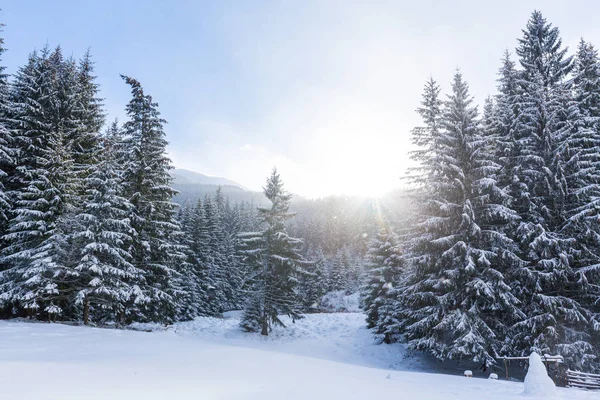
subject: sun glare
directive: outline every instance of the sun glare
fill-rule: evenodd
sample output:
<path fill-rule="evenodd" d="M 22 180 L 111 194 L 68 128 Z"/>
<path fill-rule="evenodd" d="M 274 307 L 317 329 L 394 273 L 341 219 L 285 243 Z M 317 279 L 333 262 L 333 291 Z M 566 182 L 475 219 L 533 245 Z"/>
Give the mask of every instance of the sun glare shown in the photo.
<path fill-rule="evenodd" d="M 302 182 L 302 189 L 300 193 L 312 197 L 317 197 L 337 194 L 367 196 L 380 196 L 401 186 L 401 179 L 409 165 L 406 136 L 401 136 L 389 130 L 382 130 L 370 133 L 366 130 L 352 130 L 348 129 L 335 134 L 319 138 L 314 162 L 310 164 L 311 174 L 304 174 L 307 182 Z M 381 145 L 382 141 L 388 144 Z"/>

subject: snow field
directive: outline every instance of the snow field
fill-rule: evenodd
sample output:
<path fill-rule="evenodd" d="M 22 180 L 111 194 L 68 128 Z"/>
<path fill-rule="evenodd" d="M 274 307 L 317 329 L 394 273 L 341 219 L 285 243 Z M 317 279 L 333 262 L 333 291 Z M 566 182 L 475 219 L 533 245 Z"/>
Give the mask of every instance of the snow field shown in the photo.
<path fill-rule="evenodd" d="M 418 368 L 413 364 L 402 362 L 401 346 L 375 346 L 359 323 L 360 314 L 333 314 L 311 315 L 284 330 L 277 327 L 269 338 L 243 333 L 236 329 L 237 320 L 235 314 L 225 319 L 203 318 L 173 326 L 161 331 L 145 332 L 78 327 L 55 324 L 0 321 L 0 399 L 21 400 L 45 399 L 49 400 L 142 399 L 246 400 L 250 399 L 273 400 L 339 399 L 354 400 L 399 398 L 403 399 L 494 400 L 544 398 L 523 395 L 523 383 L 518 383 L 407 371 L 390 371 L 388 364 L 395 362 L 397 367 Z M 597 398 L 597 393 L 568 389 L 558 389 L 558 395 L 565 399 L 583 400 Z"/>

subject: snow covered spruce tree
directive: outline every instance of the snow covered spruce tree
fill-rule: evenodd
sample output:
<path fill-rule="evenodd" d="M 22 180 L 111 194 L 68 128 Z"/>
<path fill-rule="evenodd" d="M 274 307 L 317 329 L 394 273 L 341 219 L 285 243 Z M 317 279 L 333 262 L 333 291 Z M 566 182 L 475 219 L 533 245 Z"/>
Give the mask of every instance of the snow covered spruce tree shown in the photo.
<path fill-rule="evenodd" d="M 204 225 L 203 229 L 204 239 L 204 245 L 202 251 L 204 253 L 206 265 L 212 284 L 211 302 L 219 314 L 231 308 L 228 301 L 234 297 L 232 288 L 228 279 L 227 261 L 225 243 L 225 234 L 223 230 L 222 221 L 220 210 L 217 204 L 210 195 L 206 195 L 203 202 L 204 212 Z"/>
<path fill-rule="evenodd" d="M 524 261 L 523 267 L 516 270 L 509 283 L 522 304 L 521 310 L 526 316 L 514 326 L 510 336 L 512 345 L 517 352 L 527 354 L 533 349 L 543 353 L 561 353 L 572 364 L 578 359 L 593 357 L 594 348 L 589 341 L 594 328 L 589 312 L 579 301 L 581 294 L 587 291 L 587 281 L 575 267 L 575 259 L 581 249 L 577 241 L 564 229 L 567 221 L 570 195 L 585 189 L 588 173 L 581 170 L 584 154 L 575 149 L 583 143 L 577 136 L 588 135 L 582 130 L 587 128 L 579 123 L 578 110 L 573 104 L 566 79 L 573 67 L 572 57 L 568 57 L 561 43 L 558 29 L 546 21 L 540 12 L 535 11 L 527 23 L 517 49 L 521 68 L 518 72 L 517 93 L 514 98 L 516 113 L 512 127 L 514 146 L 512 165 L 520 164 L 518 172 L 519 185 L 510 185 L 511 206 L 518 214 L 521 220 L 511 235 L 520 247 L 519 257 Z"/>
<path fill-rule="evenodd" d="M 197 297 L 202 300 L 198 305 L 199 315 L 219 316 L 223 311 L 223 302 L 222 297 L 216 291 L 219 285 L 214 274 L 216 272 L 215 263 L 211 246 L 211 233 L 208 228 L 209 224 L 206 214 L 206 208 L 204 204 L 203 199 L 199 198 L 196 203 L 191 209 L 189 220 L 190 227 L 186 231 L 186 236 L 189 243 L 192 259 L 191 264 L 196 278 L 198 282 L 197 289 L 198 290 Z"/>
<path fill-rule="evenodd" d="M 75 180 L 73 172 L 73 162 L 66 139 L 78 122 L 72 112 L 74 84 L 71 61 L 64 62 L 59 47 L 52 54 L 46 47 L 40 54 L 34 53 L 30 56 L 28 64 L 19 70 L 14 84 L 13 97 L 14 106 L 10 116 L 15 128 L 15 144 L 18 148 L 16 168 L 10 179 L 11 199 L 14 205 L 8 225 L 8 231 L 3 239 L 7 245 L 3 248 L 4 261 L 12 266 L 3 275 L 3 299 L 11 303 L 17 310 L 27 310 L 28 314 L 53 319 L 66 312 L 69 305 L 68 297 L 73 294 L 77 274 L 68 263 L 69 247 L 65 240 L 71 221 L 74 210 Z"/>
<path fill-rule="evenodd" d="M 77 72 L 77 85 L 78 89 L 77 102 L 77 107 L 75 111 L 79 116 L 81 127 L 86 129 L 79 136 L 74 144 L 74 152 L 79 155 L 80 161 L 86 158 L 82 153 L 87 153 L 88 155 L 97 154 L 95 146 L 99 143 L 100 139 L 98 134 L 104 124 L 105 115 L 103 109 L 102 99 L 99 96 L 99 86 L 96 82 L 96 77 L 94 74 L 94 63 L 89 49 L 84 55 L 79 62 Z"/>
<path fill-rule="evenodd" d="M 144 285 L 144 272 L 132 265 L 129 250 L 132 240 L 132 230 L 129 218 L 132 206 L 122 195 L 122 183 L 119 177 L 119 166 L 116 158 L 111 156 L 110 142 L 107 138 L 103 146 L 102 159 L 95 167 L 93 172 L 84 179 L 84 193 L 80 212 L 76 218 L 79 223 L 71 236 L 71 241 L 77 245 L 78 251 L 76 266 L 80 280 L 76 297 L 77 303 L 82 305 L 82 318 L 84 323 L 104 320 L 121 322 L 125 314 L 125 305 L 129 302 L 142 303 L 146 300 L 139 287 Z"/>
<path fill-rule="evenodd" d="M 228 198 L 223 198 L 220 187 L 215 196 L 215 201 L 219 210 L 220 220 L 222 225 L 221 229 L 223 233 L 223 243 L 225 263 L 225 272 L 226 286 L 229 292 L 225 307 L 226 310 L 234 310 L 243 308 L 245 297 L 242 289 L 246 275 L 243 266 L 240 262 L 240 244 L 239 237 L 241 222 L 241 217 L 237 205 L 232 207 Z"/>
<path fill-rule="evenodd" d="M 268 335 L 274 325 L 285 326 L 279 317 L 286 314 L 294 321 L 301 318 L 300 307 L 296 291 L 298 282 L 297 278 L 302 269 L 302 265 L 306 262 L 298 251 L 303 241 L 290 237 L 286 232 L 285 221 L 294 216 L 289 211 L 291 195 L 286 192 L 279 174 L 275 168 L 262 191 L 271 204 L 269 208 L 258 207 L 259 217 L 263 230 L 259 232 L 241 233 L 241 240 L 244 247 L 243 254 L 251 275 L 251 292 L 240 325 L 244 330 L 252 332 L 259 332 L 263 335 Z"/>
<path fill-rule="evenodd" d="M 144 272 L 144 280 L 140 288 L 146 300 L 142 303 L 131 299 L 127 305 L 128 319 L 132 320 L 168 322 L 174 320 L 177 307 L 173 279 L 178 273 L 178 264 L 185 261 L 185 256 L 179 243 L 181 231 L 175 218 L 178 205 L 171 201 L 176 191 L 169 186 L 172 178 L 169 173 L 171 162 L 166 153 L 167 143 L 163 129 L 164 122 L 151 96 L 145 94 L 139 82 L 133 78 L 122 76 L 127 84 L 131 86 L 132 98 L 126 108 L 128 119 L 123 126 L 124 144 L 127 154 L 123 175 L 124 185 L 124 196 L 133 206 L 130 215 L 131 225 L 134 231 L 131 249 L 132 263 L 134 267 Z"/>
<path fill-rule="evenodd" d="M 509 52 L 505 51 L 502 60 L 502 65 L 499 71 L 497 82 L 498 93 L 494 96 L 492 109 L 489 123 L 485 127 L 487 139 L 495 142 L 490 154 L 500 168 L 495 175 L 499 187 L 504 189 L 505 193 L 518 193 L 528 189 L 520 178 L 522 167 L 518 158 L 519 150 L 521 142 L 517 141 L 513 127 L 515 123 L 519 108 L 516 99 L 518 92 L 518 75 L 515 64 Z M 508 194 L 505 203 L 514 201 Z M 515 226 L 505 227 L 508 231 L 515 230 Z"/>
<path fill-rule="evenodd" d="M 10 176 L 14 174 L 14 158 L 15 154 L 14 143 L 12 132 L 13 127 L 9 119 L 13 106 L 8 79 L 4 66 L 0 64 L 0 238 L 6 234 L 8 220 L 12 206 L 8 193 L 9 188 L 7 185 Z M 3 286 L 5 279 L 2 275 L 4 270 L 9 268 L 10 264 L 5 265 L 1 256 L 0 258 L 0 317 L 10 315 L 11 311 L 6 302 L 2 300 Z M 0 36 L 0 62 L 2 56 L 6 50 L 4 46 L 4 40 Z M 0 23 L 0 33 L 3 26 Z"/>
<path fill-rule="evenodd" d="M 179 309 L 178 316 L 178 320 L 189 320 L 201 315 L 212 315 L 207 309 L 208 304 L 206 272 L 199 258 L 197 253 L 200 246 L 200 241 L 197 234 L 196 223 L 196 210 L 194 206 L 187 202 L 180 208 L 178 215 L 178 220 L 183 232 L 181 243 L 185 246 L 184 251 L 186 258 L 187 271 L 183 272 L 181 278 L 181 285 L 183 289 L 182 297 L 178 302 Z"/>
<path fill-rule="evenodd" d="M 398 303 L 395 317 L 398 322 L 397 332 L 404 334 L 411 348 L 424 350 L 441 359 L 469 359 L 480 362 L 492 363 L 502 345 L 504 327 L 498 315 L 503 313 L 515 313 L 515 301 L 502 273 L 502 260 L 496 249 L 509 240 L 501 234 L 485 229 L 486 213 L 503 213 L 501 204 L 492 204 L 485 192 L 494 190 L 495 181 L 488 178 L 489 162 L 481 152 L 484 146 L 475 108 L 462 75 L 457 72 L 452 83 L 452 92 L 442 109 L 437 85 L 431 81 L 426 85 L 422 106 L 419 111 L 425 122 L 425 127 L 413 130 L 413 141 L 422 148 L 411 156 L 421 165 L 413 171 L 412 179 L 419 202 L 419 220 L 406 246 L 406 273 L 398 290 Z"/>
<path fill-rule="evenodd" d="M 307 258 L 311 261 L 304 268 L 304 273 L 300 275 L 299 292 L 303 309 L 306 312 L 315 312 L 319 311 L 322 297 L 326 292 L 327 286 L 325 268 L 326 259 L 322 249 L 318 248 L 308 250 Z"/>
<path fill-rule="evenodd" d="M 10 94 L 10 88 L 8 80 L 8 76 L 5 72 L 6 67 L 1 64 L 1 59 L 6 50 L 4 46 L 4 39 L 0 37 L 0 237 L 5 234 L 6 229 L 6 225 L 11 207 L 6 185 L 9 175 L 13 173 L 15 151 L 13 147 L 14 143 L 12 136 L 12 126 L 9 120 L 11 111 L 13 108 L 13 103 Z M 0 24 L 0 34 L 2 31 L 3 24 Z M 0 271 L 4 268 L 0 265 Z"/>
<path fill-rule="evenodd" d="M 591 335 L 590 342 L 597 350 L 600 345 L 600 306 L 598 289 L 600 288 L 600 220 L 598 216 L 600 209 L 600 133 L 600 61 L 597 50 L 591 44 L 581 40 L 577 51 L 573 73 L 573 82 L 574 100 L 577 106 L 578 116 L 576 143 L 570 144 L 576 162 L 569 189 L 570 196 L 568 203 L 571 207 L 565 229 L 578 242 L 578 253 L 574 260 L 574 266 L 588 284 L 578 297 L 578 301 L 591 311 L 591 322 L 593 327 L 598 327 Z M 597 358 L 594 370 L 600 370 Z M 580 365 L 581 369 L 591 369 L 586 365 Z M 584 363 L 586 358 L 579 357 Z M 600 358 L 597 351 L 595 356 Z M 588 354 L 588 358 L 594 357 Z"/>
<path fill-rule="evenodd" d="M 568 183 L 568 216 L 564 230 L 577 242 L 578 251 L 573 261 L 573 267 L 586 275 L 586 279 L 597 279 L 600 265 L 600 221 L 597 216 L 600 209 L 600 146 L 600 61 L 597 50 L 593 46 L 582 39 L 579 44 L 574 62 L 574 68 L 572 72 L 572 82 L 573 98 L 569 106 L 570 130 L 568 139 L 563 141 L 562 150 L 565 155 L 565 163 L 568 173 L 566 178 Z M 591 295 L 597 298 L 598 294 L 592 292 L 582 293 L 585 297 Z"/>
<path fill-rule="evenodd" d="M 66 139 L 73 159 L 74 172 L 78 182 L 78 195 L 84 191 L 84 181 L 94 170 L 102 157 L 101 132 L 105 117 L 102 107 L 102 101 L 99 97 L 99 86 L 94 75 L 94 64 L 91 59 L 89 49 L 76 67 L 72 62 L 72 68 L 74 75 L 74 89 L 71 112 L 74 116 L 75 125 Z"/>
<path fill-rule="evenodd" d="M 359 254 L 353 253 L 349 255 L 348 267 L 346 271 L 345 283 L 345 290 L 346 294 L 350 294 L 359 292 L 362 285 L 362 281 L 364 273 L 363 258 Z"/>
<path fill-rule="evenodd" d="M 393 319 L 393 312 L 396 299 L 394 289 L 398 282 L 402 266 L 402 259 L 396 234 L 389 228 L 382 228 L 372 242 L 368 251 L 368 259 L 365 285 L 361 289 L 361 306 L 366 313 L 367 327 L 374 330 L 375 335 L 379 336 L 384 343 L 391 343 L 397 339 L 386 329 L 395 323 Z"/>
<path fill-rule="evenodd" d="M 335 256 L 331 262 L 329 268 L 327 280 L 328 281 L 328 285 L 327 289 L 329 292 L 336 291 L 346 290 L 348 283 L 348 271 L 350 267 L 350 262 L 348 252 L 345 246 L 342 249 L 338 250 Z"/>

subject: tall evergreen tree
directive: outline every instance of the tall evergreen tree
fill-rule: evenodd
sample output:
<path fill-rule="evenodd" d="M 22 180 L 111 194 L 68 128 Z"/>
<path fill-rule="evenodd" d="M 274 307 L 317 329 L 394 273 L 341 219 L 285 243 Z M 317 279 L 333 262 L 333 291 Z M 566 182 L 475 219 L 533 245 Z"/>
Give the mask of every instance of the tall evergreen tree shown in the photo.
<path fill-rule="evenodd" d="M 314 312 L 319 311 L 321 300 L 327 289 L 325 266 L 326 259 L 322 249 L 319 248 L 315 250 L 311 249 L 308 253 L 308 258 L 311 264 L 305 265 L 304 272 L 300 277 L 299 292 L 304 312 Z"/>
<path fill-rule="evenodd" d="M 11 180 L 11 195 L 14 205 L 4 240 L 7 244 L 3 250 L 4 258 L 13 266 L 4 274 L 4 299 L 32 313 L 48 315 L 51 319 L 65 311 L 65 296 L 70 296 L 77 273 L 67 264 L 65 234 L 69 227 L 69 219 L 62 216 L 72 212 L 73 196 L 73 163 L 65 139 L 73 125 L 73 116 L 70 112 L 70 65 L 63 61 L 60 48 L 51 53 L 46 47 L 40 55 L 33 53 L 25 67 L 21 68 L 16 77 L 13 94 L 14 107 L 10 117 L 18 127 L 15 131 L 15 142 L 19 149 L 17 156 L 19 160 Z"/>
<path fill-rule="evenodd" d="M 372 242 L 368 252 L 368 257 L 366 283 L 361 289 L 361 305 L 366 314 L 367 328 L 379 327 L 374 331 L 378 335 L 383 335 L 382 340 L 386 343 L 392 342 L 393 338 L 383 332 L 387 324 L 393 321 L 385 321 L 392 314 L 393 304 L 395 300 L 392 289 L 398 284 L 402 265 L 402 261 L 397 236 L 388 228 L 382 228 Z"/>
<path fill-rule="evenodd" d="M 126 108 L 128 119 L 123 126 L 124 141 L 127 151 L 128 161 L 124 170 L 124 195 L 134 207 L 130 217 L 134 233 L 132 247 L 132 265 L 144 272 L 145 284 L 141 289 L 149 301 L 143 305 L 132 302 L 128 305 L 138 311 L 134 319 L 157 321 L 173 321 L 177 307 L 176 299 L 173 295 L 173 277 L 178 274 L 177 265 L 186 259 L 179 244 L 181 232 L 176 217 L 177 206 L 171 199 L 177 192 L 169 186 L 172 179 L 169 172 L 172 167 L 166 152 L 167 143 L 163 127 L 166 121 L 161 118 L 156 104 L 149 95 L 145 94 L 139 82 L 133 78 L 122 76 L 127 84 L 131 86 L 132 98 Z"/>
<path fill-rule="evenodd" d="M 6 224 L 8 220 L 11 207 L 6 185 L 9 177 L 8 174 L 13 173 L 14 167 L 14 157 L 15 153 L 13 136 L 11 131 L 12 127 L 9 120 L 11 111 L 14 107 L 10 95 L 10 88 L 8 80 L 8 76 L 5 72 L 6 68 L 2 63 L 2 57 L 7 49 L 4 46 L 4 39 L 0 36 L 0 236 L 6 234 Z M 4 25 L 0 23 L 0 34 Z"/>
<path fill-rule="evenodd" d="M 438 145 L 441 127 L 442 107 L 442 101 L 440 98 L 440 87 L 431 77 L 427 82 L 424 89 L 421 105 L 417 110 L 423 121 L 424 126 L 414 128 L 411 132 L 411 141 L 416 148 L 411 153 L 411 158 L 418 162 L 418 165 L 409 169 L 407 179 L 410 184 L 417 188 L 424 188 L 437 172 L 435 167 L 439 164 L 436 159 L 438 152 Z M 424 191 L 420 191 L 427 197 L 430 195 Z"/>
<path fill-rule="evenodd" d="M 233 207 L 229 204 L 229 199 L 226 199 L 220 211 L 222 224 L 224 253 L 225 263 L 225 274 L 227 282 L 227 286 L 230 292 L 230 297 L 226 304 L 226 309 L 233 310 L 243 308 L 245 302 L 245 298 L 243 289 L 245 277 L 245 271 L 241 262 L 239 234 L 240 233 L 241 217 L 237 205 Z"/>
<path fill-rule="evenodd" d="M 350 265 L 349 256 L 346 248 L 344 247 L 337 252 L 334 258 L 330 264 L 328 275 L 328 291 L 337 291 L 346 290 L 347 286 L 348 270 L 350 269 Z"/>
<path fill-rule="evenodd" d="M 500 168 L 495 175 L 499 187 L 503 189 L 508 198 L 506 204 L 513 208 L 518 205 L 515 198 L 510 197 L 511 193 L 521 193 L 528 189 L 521 179 L 521 165 L 518 158 L 521 142 L 515 137 L 514 123 L 519 112 L 519 105 L 516 99 L 518 92 L 518 75 L 515 64 L 512 60 L 508 50 L 503 54 L 502 65 L 499 71 L 498 84 L 498 93 L 494 99 L 494 105 L 487 129 L 489 139 L 495 142 L 494 151 L 490 154 Z M 513 227 L 506 227 L 507 232 L 517 229 Z"/>
<path fill-rule="evenodd" d="M 567 49 L 562 47 L 558 29 L 546 21 L 540 12 L 535 11 L 529 20 L 517 47 L 517 53 L 522 68 L 518 73 L 516 104 L 518 111 L 512 128 L 516 145 L 515 162 L 521 165 L 519 177 L 522 184 L 510 193 L 513 198 L 512 207 L 520 216 L 520 221 L 514 233 L 514 239 L 519 244 L 524 266 L 516 271 L 510 284 L 523 305 L 522 310 L 526 317 L 515 325 L 510 340 L 516 351 L 525 354 L 530 352 L 532 348 L 544 353 L 555 353 L 559 351 L 570 360 L 588 354 L 591 349 L 589 342 L 590 321 L 589 314 L 576 299 L 585 289 L 585 282 L 573 267 L 575 241 L 562 231 L 567 213 L 569 193 L 569 164 L 572 160 L 565 147 L 574 129 L 570 96 L 565 80 L 573 67 L 572 57 L 566 55 Z"/>
<path fill-rule="evenodd" d="M 219 314 L 230 308 L 229 301 L 233 299 L 233 291 L 227 276 L 227 262 L 225 244 L 225 234 L 223 230 L 221 214 L 219 205 L 210 195 L 206 195 L 203 203 L 205 224 L 204 228 L 205 242 L 205 246 L 203 250 L 206 254 L 208 271 L 213 287 L 211 301 L 218 311 Z M 221 198 L 216 200 L 223 201 Z"/>
<path fill-rule="evenodd" d="M 209 259 L 207 256 L 207 248 L 206 223 L 204 216 L 204 207 L 200 198 L 195 205 L 189 205 L 183 209 L 181 222 L 184 229 L 184 240 L 187 250 L 187 262 L 189 266 L 188 289 L 189 304 L 182 305 L 188 309 L 187 313 L 182 313 L 191 317 L 202 315 L 217 316 L 220 310 L 211 297 L 215 287 L 211 280 L 209 268 Z"/>
<path fill-rule="evenodd" d="M 302 243 L 300 239 L 290 237 L 286 232 L 285 221 L 293 217 L 289 210 L 291 195 L 286 192 L 279 174 L 275 168 L 262 191 L 271 204 L 269 208 L 258 208 L 259 216 L 264 228 L 261 232 L 249 233 L 243 236 L 246 248 L 244 253 L 252 274 L 252 291 L 240 325 L 244 330 L 254 332 L 260 331 L 262 335 L 268 335 L 274 323 L 283 327 L 284 325 L 279 316 L 287 315 L 294 320 L 301 318 L 296 291 L 298 281 L 297 276 L 304 261 L 298 250 Z"/>
<path fill-rule="evenodd" d="M 82 207 L 77 217 L 78 224 L 77 229 L 71 236 L 78 249 L 77 263 L 75 269 L 79 272 L 80 281 L 76 298 L 83 308 L 83 320 L 86 325 L 90 320 L 90 312 L 95 318 L 121 322 L 125 316 L 125 304 L 133 300 L 134 303 L 144 303 L 148 300 L 137 287 L 143 285 L 145 277 L 142 271 L 131 264 L 131 255 L 128 250 L 132 240 L 132 229 L 128 218 L 132 206 L 122 195 L 122 183 L 119 178 L 117 161 L 105 153 L 102 160 L 91 174 L 84 179 L 84 195 L 82 201 Z M 110 150 L 105 147 L 104 151 Z"/>
<path fill-rule="evenodd" d="M 355 253 L 350 253 L 349 258 L 348 267 L 346 271 L 345 284 L 345 290 L 348 295 L 359 292 L 362 285 L 362 281 L 364 273 L 363 266 L 363 260 L 360 255 Z M 361 243 L 360 247 L 362 250 L 363 246 Z"/>
<path fill-rule="evenodd" d="M 1 62 L 2 57 L 6 50 L 4 46 L 4 39 L 0 36 L 0 238 L 4 236 L 7 232 L 7 226 L 12 206 L 8 193 L 9 188 L 8 185 L 9 177 L 14 174 L 15 155 L 14 142 L 12 131 L 13 126 L 10 122 L 10 114 L 13 107 L 12 99 L 10 96 L 10 88 L 8 80 L 8 76 L 5 72 L 6 68 Z M 2 291 L 3 283 L 6 279 L 3 276 L 3 271 L 9 268 L 10 264 L 5 265 L 0 256 L 0 315 L 10 315 L 10 309 L 2 299 Z M 4 25 L 0 23 L 0 34 Z"/>
<path fill-rule="evenodd" d="M 574 64 L 572 83 L 573 101 L 568 104 L 571 127 L 563 141 L 561 150 L 567 170 L 568 194 L 567 193 L 568 215 L 563 230 L 570 236 L 575 238 L 577 251 L 572 266 L 583 274 L 587 273 L 587 278 L 597 278 L 600 261 L 600 222 L 598 218 L 600 207 L 600 155 L 598 151 L 600 147 L 600 62 L 597 51 L 592 45 L 581 40 L 579 44 Z M 584 296 L 597 293 L 582 293 Z"/>
<path fill-rule="evenodd" d="M 74 116 L 75 124 L 66 139 L 73 158 L 74 172 L 79 182 L 78 188 L 80 192 L 85 190 L 83 181 L 93 172 L 100 161 L 101 151 L 97 150 L 101 147 L 101 130 L 104 123 L 104 114 L 102 108 L 102 101 L 99 97 L 99 85 L 95 82 L 94 67 L 89 50 L 88 50 L 77 66 L 73 60 L 69 62 L 74 89 L 71 112 Z"/>

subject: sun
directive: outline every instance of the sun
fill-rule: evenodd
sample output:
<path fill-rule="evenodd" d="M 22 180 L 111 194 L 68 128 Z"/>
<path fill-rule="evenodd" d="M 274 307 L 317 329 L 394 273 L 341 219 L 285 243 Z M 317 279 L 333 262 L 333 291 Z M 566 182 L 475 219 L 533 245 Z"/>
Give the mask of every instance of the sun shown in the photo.
<path fill-rule="evenodd" d="M 408 155 L 408 146 L 401 140 L 386 138 L 381 141 L 373 140 L 373 135 L 358 133 L 339 138 L 336 134 L 322 140 L 310 163 L 304 171 L 306 179 L 303 183 L 304 193 L 311 197 L 320 197 L 330 195 L 348 195 L 372 197 L 380 196 L 403 185 L 402 179 L 410 162 Z"/>

